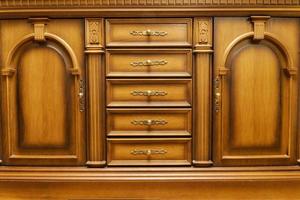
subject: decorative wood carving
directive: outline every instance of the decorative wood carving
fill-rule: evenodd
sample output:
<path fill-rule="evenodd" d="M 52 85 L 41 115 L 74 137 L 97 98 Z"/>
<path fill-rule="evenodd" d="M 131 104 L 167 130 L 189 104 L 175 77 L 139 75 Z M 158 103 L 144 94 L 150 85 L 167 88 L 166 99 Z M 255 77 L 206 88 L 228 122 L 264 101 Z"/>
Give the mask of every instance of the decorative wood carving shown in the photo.
<path fill-rule="evenodd" d="M 104 28 L 103 23 L 103 19 L 95 18 L 87 18 L 86 21 L 85 25 L 86 27 L 86 48 L 94 48 L 100 50 L 102 50 L 104 42 L 104 32 L 103 34 Z"/>
<path fill-rule="evenodd" d="M 271 6 L 282 6 L 286 5 L 291 6 L 295 6 L 299 5 L 299 1 L 293 0 L 269 0 L 265 1 L 259 0 L 251 0 L 245 1 L 239 0 L 235 1 L 213 0 L 201 0 L 197 1 L 193 0 L 158 0 L 154 1 L 140 0 L 134 0 L 130 1 L 126 0 L 80 0 L 21 0 L 0 0 L 0 8 L 25 8 L 23 7 L 32 8 L 53 8 L 86 7 L 94 8 L 109 7 L 119 7 L 123 6 L 138 7 L 191 7 L 205 7 L 209 6 L 211 7 L 230 6 Z"/>
<path fill-rule="evenodd" d="M 271 18 L 268 16 L 251 16 L 251 20 L 253 23 L 254 29 L 253 27 L 254 31 L 254 35 L 253 39 L 256 40 L 260 40 L 264 39 L 265 31 L 265 29 L 266 21 Z"/>
<path fill-rule="evenodd" d="M 206 17 L 208 18 L 195 18 L 194 23 L 194 51 L 195 55 L 194 76 L 194 94 L 193 98 L 194 112 L 194 118 L 193 122 L 194 127 L 193 142 L 193 164 L 196 166 L 209 166 L 213 164 L 211 156 L 211 113 L 211 81 L 212 63 L 211 59 L 212 47 L 212 18 Z"/>
<path fill-rule="evenodd" d="M 200 18 L 195 18 L 194 25 L 194 47 L 195 51 L 201 51 L 199 52 L 207 51 L 208 53 L 211 52 L 212 48 L 212 23 L 213 19 L 209 17 L 204 17 Z"/>
<path fill-rule="evenodd" d="M 88 101 L 88 160 L 86 164 L 90 167 L 104 167 L 106 164 L 105 142 L 106 144 L 105 135 L 105 95 L 104 89 L 105 81 L 105 72 L 103 60 L 103 55 L 104 51 L 103 46 L 103 37 L 104 20 L 100 18 L 88 18 L 85 20 L 86 34 L 86 43 L 87 65 Z"/>
<path fill-rule="evenodd" d="M 215 47 L 217 50 L 214 61 L 215 67 L 214 71 L 216 76 L 220 76 L 220 80 L 218 90 L 215 89 L 215 96 L 219 98 L 215 107 L 215 123 L 214 158 L 216 165 L 289 165 L 296 163 L 296 145 L 295 141 L 297 130 L 293 124 L 296 117 L 295 111 L 292 107 L 297 108 L 297 89 L 295 89 L 296 82 L 293 77 L 296 73 L 295 64 L 299 61 L 290 55 L 295 55 L 299 47 L 293 39 L 286 40 L 286 37 L 281 35 L 281 27 L 284 20 L 274 20 L 266 33 L 260 25 L 257 35 L 257 39 L 261 40 L 258 44 L 251 41 L 256 37 L 254 32 L 247 32 L 250 27 L 244 26 L 248 21 L 245 19 L 232 20 L 231 24 L 233 32 L 227 32 L 229 23 L 228 19 L 220 18 L 215 21 L 215 27 L 221 33 L 225 33 L 223 38 L 215 37 Z M 293 20 L 289 25 L 290 34 L 296 38 L 298 26 L 298 20 Z M 254 91 L 253 88 L 260 88 L 260 91 Z M 280 41 L 285 40 L 285 45 Z M 239 29 L 235 27 L 245 27 Z M 288 73 L 281 73 L 285 71 Z"/>
<path fill-rule="evenodd" d="M 33 24 L 34 28 L 34 39 L 39 42 L 44 42 L 46 41 L 45 36 L 45 27 L 48 21 L 49 21 L 48 18 L 30 18 L 29 21 Z"/>
<path fill-rule="evenodd" d="M 51 33 L 46 33 L 44 30 L 43 22 L 48 20 L 38 18 L 29 20 L 35 25 L 42 25 L 40 26 L 34 26 L 34 33 L 30 33 L 19 40 L 19 37 L 14 37 L 17 33 L 1 34 L 2 37 L 11 37 L 13 41 L 12 46 L 7 48 L 8 44 L 6 41 L 2 43 L 6 49 L 6 58 L 5 66 L 2 70 L 2 75 L 4 76 L 2 101 L 3 129 L 5 143 L 4 148 L 4 156 L 3 160 L 6 165 L 81 165 L 85 158 L 85 143 L 83 139 L 83 132 L 84 120 L 79 110 L 78 88 L 79 80 L 82 76 L 79 66 L 77 57 L 69 44 L 59 36 Z M 29 30 L 25 19 L 18 28 L 22 30 Z M 14 20 L 10 24 L 3 26 L 4 29 L 16 25 Z M 45 43 L 37 44 L 33 41 L 42 41 Z M 52 62 L 45 62 L 46 58 Z M 68 71 L 72 71 L 77 73 L 68 73 Z M 59 116 L 54 115 L 59 112 Z M 53 25 L 54 29 L 58 27 Z"/>

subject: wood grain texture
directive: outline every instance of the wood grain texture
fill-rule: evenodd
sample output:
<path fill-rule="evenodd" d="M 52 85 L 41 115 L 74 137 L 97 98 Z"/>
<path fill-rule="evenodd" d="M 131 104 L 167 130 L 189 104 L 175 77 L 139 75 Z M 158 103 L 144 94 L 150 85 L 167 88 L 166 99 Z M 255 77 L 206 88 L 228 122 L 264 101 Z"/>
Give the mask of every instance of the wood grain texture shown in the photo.
<path fill-rule="evenodd" d="M 212 86 L 211 88 L 212 79 L 211 81 L 212 73 L 212 56 L 213 48 L 212 50 L 213 43 L 212 39 L 213 31 L 213 25 L 212 27 L 213 19 L 209 18 L 201 17 L 203 18 L 194 18 L 194 44 L 195 62 L 193 72 L 194 77 L 193 78 L 194 89 L 193 98 L 193 112 L 194 110 L 193 121 L 193 165 L 203 167 L 212 165 L 212 153 L 211 149 L 212 141 L 211 116 L 212 102 L 211 94 Z"/>
<path fill-rule="evenodd" d="M 87 74 L 87 87 L 88 89 L 87 94 L 88 107 L 87 111 L 88 119 L 87 127 L 88 131 L 88 160 L 86 164 L 90 167 L 104 167 L 106 164 L 106 155 L 105 150 L 106 146 L 105 135 L 105 98 L 102 97 L 105 95 L 105 88 L 102 86 L 105 84 L 104 65 L 103 58 L 104 60 L 104 32 L 104 20 L 101 18 L 86 18 L 85 21 L 85 46 Z"/>
<path fill-rule="evenodd" d="M 64 40 L 66 32 L 60 34 L 60 25 L 71 26 L 67 32 L 75 29 L 80 30 L 80 21 L 75 22 L 71 20 L 50 22 L 47 26 L 49 32 L 45 33 L 37 32 L 32 33 L 35 29 L 33 25 L 24 20 L 17 20 L 15 21 L 1 21 L 1 43 L 3 47 L 1 52 L 2 73 L 3 77 L 2 82 L 2 90 L 5 91 L 2 96 L 2 112 L 3 118 L 2 125 L 3 137 L 5 141 L 4 152 L 4 165 L 82 165 L 85 159 L 85 143 L 83 131 L 85 126 L 83 114 L 79 110 L 79 102 L 78 95 L 80 78 L 86 76 L 78 65 L 83 59 L 83 47 L 81 42 L 72 43 L 82 37 L 80 31 L 72 34 L 73 37 L 69 40 Z M 45 41 L 41 41 L 34 36 L 37 34 L 41 34 L 45 36 Z M 9 32 L 16 27 L 19 31 Z M 42 23 L 38 18 L 35 22 Z M 10 72 L 6 73 L 6 69 L 10 69 Z M 35 40 L 41 42 L 36 44 Z"/>
<path fill-rule="evenodd" d="M 192 45 L 192 20 L 188 18 L 177 18 L 179 19 L 165 18 L 158 19 L 152 18 L 145 18 L 143 19 L 110 19 L 106 20 L 106 45 L 109 47 L 121 46 L 122 47 L 135 47 L 133 46 L 142 47 L 152 46 L 157 47 L 169 46 L 173 47 L 175 46 L 184 47 L 188 47 Z"/>
<path fill-rule="evenodd" d="M 107 161 L 109 166 L 154 166 L 152 165 L 163 166 L 170 165 L 187 166 L 191 164 L 191 139 L 179 138 L 164 139 L 160 138 L 142 139 L 135 138 L 133 139 L 108 139 L 108 152 Z"/>
<path fill-rule="evenodd" d="M 139 107 L 143 106 L 150 107 L 187 107 L 191 106 L 192 102 L 192 84 L 190 79 L 107 79 L 107 106 L 112 107 Z"/>
<path fill-rule="evenodd" d="M 26 50 L 21 57 L 19 62 L 17 78 L 18 98 L 19 119 L 18 123 L 19 135 L 19 142 L 22 147 L 29 148 L 46 148 L 60 148 L 64 146 L 72 128 L 68 122 L 71 121 L 70 116 L 70 105 L 66 102 L 71 102 L 72 97 L 70 93 L 71 89 L 70 86 L 71 76 L 66 76 L 66 69 L 63 62 L 58 53 L 51 49 L 44 47 L 34 47 Z M 51 59 L 51 63 L 43 63 L 47 59 Z M 57 95 L 62 98 L 53 98 Z M 54 114 L 56 117 L 52 118 Z"/>
<path fill-rule="evenodd" d="M 253 199 L 285 200 L 287 199 L 296 200 L 300 198 L 300 193 L 299 191 L 300 183 L 295 181 L 293 182 L 265 182 L 261 181 L 249 182 L 236 181 L 224 182 L 181 182 L 173 181 L 172 183 L 168 182 L 139 182 L 135 183 L 123 182 L 97 183 L 93 182 L 87 183 L 77 183 L 73 182 L 69 183 L 18 183 L 19 187 L 15 187 L 15 183 L 0 183 L 0 198 L 8 200 L 32 199 L 33 200 L 83 200 L 87 199 L 100 200 L 118 200 L 122 199 L 131 200 L 152 200 L 161 199 L 170 200 L 174 199 L 181 200 L 197 200 L 201 199 L 214 200 L 230 200 Z M 112 188 L 118 188 L 118 192 L 112 192 Z M 249 197 L 251 194 L 255 194 L 255 198 Z M 32 194 L 36 194 L 33 198 Z"/>
<path fill-rule="evenodd" d="M 66 0 L 62 1 L 42 0 L 24 0 L 0 1 L 0 19 L 18 18 L 18 20 L 1 20 L 0 47 L 0 60 L 3 78 L 1 82 L 1 125 L 8 135 L 12 133 L 7 123 L 10 109 L 5 108 L 16 107 L 17 103 L 26 104 L 23 110 L 30 116 L 26 118 L 31 134 L 37 129 L 43 129 L 47 139 L 27 133 L 26 146 L 44 145 L 35 151 L 20 149 L 27 155 L 16 155 L 22 162 L 4 159 L 4 164 L 31 165 L 27 167 L 0 167 L 0 199 L 98 199 L 169 199 L 248 199 L 254 196 L 263 199 L 299 199 L 299 185 L 300 175 L 296 160 L 299 156 L 299 87 L 297 71 L 287 68 L 287 54 L 297 70 L 299 63 L 299 18 L 281 18 L 277 16 L 300 16 L 299 1 L 287 0 L 212 1 L 134 0 Z M 195 119 L 192 126 L 194 133 L 193 138 L 186 135 L 179 138 L 183 141 L 188 141 L 189 150 L 184 151 L 187 165 L 193 160 L 195 166 L 207 166 L 211 164 L 211 143 L 214 150 L 213 157 L 216 164 L 223 167 L 125 167 L 125 162 L 137 165 L 145 164 L 181 165 L 182 151 L 183 146 L 169 142 L 180 136 L 175 134 L 163 137 L 150 138 L 146 136 L 133 138 L 116 136 L 115 140 L 131 140 L 117 152 L 120 159 L 134 145 L 133 140 L 140 140 L 143 144 L 132 150 L 137 153 L 142 152 L 138 161 L 121 161 L 116 163 L 123 166 L 93 169 L 79 166 L 88 161 L 89 166 L 104 166 L 107 151 L 103 140 L 106 129 L 104 116 L 106 96 L 112 94 L 103 92 L 106 88 L 104 62 L 105 45 L 103 39 L 110 34 L 104 32 L 102 17 L 113 18 L 121 18 L 129 28 L 136 26 L 131 24 L 137 20 L 154 30 L 165 32 L 174 31 L 173 41 L 155 43 L 144 40 L 127 44 L 123 41 L 108 47 L 136 51 L 139 47 L 143 52 L 171 47 L 175 50 L 194 49 L 193 64 L 196 69 L 186 76 L 173 73 L 170 66 L 167 78 L 160 74 L 150 74 L 145 70 L 139 78 L 131 73 L 109 77 L 107 82 L 134 84 L 141 89 L 146 85 L 155 85 L 154 90 L 176 85 L 170 92 L 175 92 L 173 97 L 184 99 L 185 103 L 174 103 L 158 101 L 152 104 L 145 97 L 142 104 L 129 98 L 130 104 L 114 104 L 117 108 L 109 108 L 108 112 L 113 111 L 126 110 L 125 114 L 134 113 L 141 119 L 171 114 L 175 109 L 192 110 Z M 214 75 L 223 75 L 221 86 L 220 111 L 224 113 L 224 108 L 228 115 L 220 118 L 215 113 L 214 120 L 210 119 L 212 105 L 216 99 L 211 94 L 213 81 Z M 34 46 L 28 46 L 26 53 L 18 52 L 14 58 L 18 62 L 8 65 L 4 62 L 13 47 L 26 34 L 33 34 Z M 169 149 L 173 158 L 152 162 L 145 158 L 146 150 L 160 150 L 152 140 L 156 140 Z M 235 47 L 229 55 L 226 64 L 222 63 L 228 44 L 242 34 L 253 31 L 259 33 L 257 39 L 265 39 L 269 41 L 252 42 L 252 38 L 248 38 Z M 78 78 L 84 78 L 87 71 L 87 111 L 78 115 Z M 49 109 L 59 108 L 62 115 L 53 117 L 49 123 L 41 123 L 37 113 L 47 120 L 49 113 L 46 106 L 37 104 L 35 112 L 28 111 L 36 99 L 32 96 L 41 96 L 42 105 L 49 98 Z M 70 46 L 81 70 L 74 70 L 68 51 L 48 38 L 50 33 L 57 35 Z M 257 31 L 253 30 L 253 24 L 246 18 L 252 14 L 273 16 L 262 29 L 259 24 Z M 19 85 L 20 97 L 6 98 L 7 93 L 6 80 L 15 81 L 17 87 L 19 79 L 23 81 Z M 48 16 L 52 20 L 46 25 L 37 24 L 36 29 L 26 20 L 20 20 L 29 16 Z M 81 131 L 74 140 L 63 136 L 63 129 L 73 128 L 75 123 Z M 59 96 L 53 101 L 47 92 L 37 90 L 41 87 L 46 88 Z M 65 115 L 73 117 L 78 116 L 76 123 L 61 122 Z M 168 31 L 162 29 L 170 24 L 159 23 L 164 20 L 158 17 L 168 17 L 172 23 Z M 31 73 L 31 67 L 35 68 L 36 72 L 43 73 L 43 69 L 51 75 L 37 78 L 35 72 Z M 188 130 L 180 118 L 174 115 L 177 127 Z M 172 68 L 184 71 L 183 65 L 175 66 L 182 60 L 176 57 Z M 47 145 L 58 146 L 65 143 L 65 149 L 61 150 L 43 148 Z M 32 88 L 31 82 L 26 80 L 30 75 L 38 85 L 27 93 L 27 87 Z M 75 143 L 80 160 L 74 157 L 73 150 L 66 148 Z M 122 118 L 120 127 L 132 131 L 130 127 L 122 125 L 133 115 Z M 70 167 L 32 167 L 35 165 L 70 165 Z M 176 30 L 176 24 L 188 29 L 188 34 Z M 116 96 L 128 95 L 123 88 L 113 94 Z M 212 123 L 219 120 L 225 122 L 230 121 L 227 126 Z M 282 43 L 289 53 L 285 53 L 275 42 Z M 227 131 L 229 138 L 219 134 L 220 129 Z M 9 143 L 4 136 L 4 154 Z M 76 131 L 66 131 L 68 136 L 74 136 Z M 27 119 L 38 118 L 36 125 Z M 85 29 L 83 17 L 96 17 L 87 19 Z M 216 16 L 231 16 L 221 20 Z M 211 127 L 214 132 L 214 142 L 211 137 Z M 225 147 L 223 152 L 218 151 L 217 147 Z M 49 83 L 57 80 L 52 89 Z M 21 115 L 14 114 L 15 118 L 21 118 Z M 188 86 L 179 87 L 182 82 Z M 274 35 L 278 40 L 270 40 Z M 71 93 L 65 92 L 69 86 Z M 42 43 L 45 39 L 49 46 Z M 157 110 L 166 110 L 158 114 Z M 290 165 L 275 167 L 272 165 Z M 70 84 L 63 85 L 63 80 Z M 150 25 L 146 22 L 149 16 Z M 49 63 L 41 62 L 50 59 Z M 181 21 L 189 21 L 182 25 Z M 191 147 L 191 139 L 195 146 Z M 85 49 L 86 57 L 82 56 Z M 89 144 L 85 148 L 86 140 Z M 49 137 L 54 133 L 55 137 Z"/>
<path fill-rule="evenodd" d="M 106 53 L 106 73 L 108 77 L 192 77 L 192 51 L 189 49 L 108 49 Z"/>
<path fill-rule="evenodd" d="M 292 165 L 296 163 L 296 142 L 297 130 L 293 123 L 296 118 L 296 114 L 291 107 L 297 108 L 296 100 L 297 98 L 297 90 L 295 90 L 296 80 L 287 74 L 284 69 L 288 64 L 286 57 L 280 47 L 273 40 L 269 41 L 267 37 L 262 41 L 258 43 L 252 41 L 256 39 L 254 34 L 252 38 L 247 38 L 240 40 L 238 36 L 243 34 L 245 35 L 253 28 L 251 24 L 244 19 L 240 18 L 230 20 L 223 18 L 216 18 L 215 31 L 224 34 L 224 39 L 220 39 L 215 35 L 216 46 L 215 69 L 215 76 L 220 78 L 218 82 L 215 86 L 215 104 L 214 108 L 215 118 L 215 136 L 214 157 L 217 165 Z M 272 19 L 266 23 L 267 31 L 271 33 L 280 40 L 284 41 L 291 55 L 295 55 L 292 59 L 296 67 L 298 62 L 295 54 L 298 50 L 298 45 L 291 46 L 299 43 L 293 39 L 289 40 L 281 36 L 282 32 L 275 28 L 285 21 L 276 20 L 272 22 Z M 298 21 L 294 21 L 294 25 L 289 24 L 290 30 L 294 30 L 293 34 L 298 34 Z M 237 45 L 230 45 L 233 40 Z M 234 26 L 239 26 L 239 29 L 235 29 Z M 233 27 L 228 31 L 228 26 Z"/>
<path fill-rule="evenodd" d="M 107 109 L 107 132 L 108 136 L 145 136 L 149 137 L 158 136 L 190 136 L 192 132 L 192 122 L 191 109 L 140 109 L 134 108 L 136 109 Z"/>

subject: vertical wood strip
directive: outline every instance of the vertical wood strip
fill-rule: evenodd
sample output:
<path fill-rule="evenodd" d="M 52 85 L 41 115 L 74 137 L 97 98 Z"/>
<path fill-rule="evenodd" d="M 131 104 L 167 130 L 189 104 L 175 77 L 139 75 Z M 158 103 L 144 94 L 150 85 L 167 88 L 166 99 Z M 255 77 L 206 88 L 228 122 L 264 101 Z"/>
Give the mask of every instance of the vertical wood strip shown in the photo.
<path fill-rule="evenodd" d="M 211 60 L 212 46 L 212 18 L 195 18 L 194 23 L 194 51 L 195 55 L 194 76 L 193 78 L 194 82 L 193 118 L 194 125 L 193 140 L 193 165 L 199 167 L 205 167 L 213 165 L 211 158 L 211 141 L 212 137 L 211 132 L 211 90 L 212 64 Z"/>
<path fill-rule="evenodd" d="M 94 18 L 90 18 L 85 20 L 86 26 L 85 35 L 86 33 L 86 43 L 87 65 L 87 77 L 88 99 L 87 97 L 88 105 L 88 109 L 87 113 L 88 117 L 88 157 L 87 166 L 92 167 L 103 167 L 106 165 L 105 142 L 105 97 L 104 99 L 105 91 L 104 86 L 105 81 L 103 61 L 103 42 L 103 35 L 104 23 L 103 19 Z"/>
<path fill-rule="evenodd" d="M 5 118 L 1 113 L 0 120 L 3 123 L 0 123 L 1 136 L 0 137 L 0 165 L 2 165 L 2 161 L 3 151 L 2 151 L 4 143 L 3 142 L 4 136 L 3 132 L 4 134 L 3 128 L 4 128 L 6 127 L 2 125 L 6 123 L 5 120 Z M 4 99 L 5 95 L 4 90 L 3 92 L 3 88 L 2 90 L 3 94 L 1 95 L 1 99 Z M 0 56 L 1 61 L 0 62 L 0 63 L 4 63 L 3 56 Z M 0 33 L 2 33 L 2 24 L 0 21 Z M 0 46 L 4 45 L 2 44 L 2 40 L 1 39 L 3 38 L 0 38 Z M 4 108 L 3 105 L 6 105 L 0 103 L 0 105 L 2 109 Z M 3 37 L 1 34 L 0 37 Z M 3 82 L 2 83 L 4 86 Z M 4 81 L 3 79 L 2 81 Z M 2 68 L 1 69 L 2 71 Z"/>

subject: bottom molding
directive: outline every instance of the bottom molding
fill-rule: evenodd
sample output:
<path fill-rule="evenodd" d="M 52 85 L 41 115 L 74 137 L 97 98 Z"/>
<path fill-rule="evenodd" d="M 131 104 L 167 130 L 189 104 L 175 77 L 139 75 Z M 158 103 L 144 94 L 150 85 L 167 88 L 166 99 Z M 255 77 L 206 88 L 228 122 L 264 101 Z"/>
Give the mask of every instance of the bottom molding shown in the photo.
<path fill-rule="evenodd" d="M 300 181 L 300 166 L 276 167 L 218 167 L 204 168 L 182 167 L 141 167 L 99 168 L 71 167 L 8 167 L 2 166 L 0 169 L 0 181 L 23 181 L 46 182 L 103 182 L 120 181 L 137 182 L 142 181 L 157 182 L 171 182 L 176 181 L 180 182 L 209 181 L 216 181 L 218 182 L 227 181 Z"/>

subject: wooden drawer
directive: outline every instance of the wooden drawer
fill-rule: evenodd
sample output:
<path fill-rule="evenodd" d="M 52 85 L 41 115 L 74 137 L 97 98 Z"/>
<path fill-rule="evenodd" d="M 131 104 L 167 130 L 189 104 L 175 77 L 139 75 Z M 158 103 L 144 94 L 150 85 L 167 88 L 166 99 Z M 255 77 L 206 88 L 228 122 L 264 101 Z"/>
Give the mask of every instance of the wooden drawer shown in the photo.
<path fill-rule="evenodd" d="M 124 80 L 116 79 L 107 79 L 107 106 L 112 107 L 122 107 L 151 106 L 155 107 L 159 106 L 164 107 L 187 107 L 191 106 L 192 102 L 192 81 L 189 79 L 182 79 L 178 80 L 174 79 L 122 79 Z"/>
<path fill-rule="evenodd" d="M 182 46 L 192 46 L 192 19 L 185 18 L 181 19 L 174 19 L 160 18 L 152 19 L 146 18 L 148 19 L 110 19 L 106 20 L 106 46 L 110 47 L 117 46 Z"/>
<path fill-rule="evenodd" d="M 133 165 L 190 165 L 191 163 L 191 139 L 181 138 L 169 139 L 156 138 L 152 139 L 108 139 L 108 166 Z"/>
<path fill-rule="evenodd" d="M 191 126 L 192 122 L 191 109 L 131 109 L 107 109 L 107 128 L 108 136 L 191 136 Z"/>
<path fill-rule="evenodd" d="M 108 77 L 133 76 L 162 76 L 187 77 L 191 77 L 192 69 L 192 50 L 188 49 L 179 50 L 165 49 L 161 50 L 157 49 L 148 49 L 150 50 L 142 49 L 117 49 L 115 50 L 111 49 L 107 50 L 106 59 L 106 71 Z"/>

